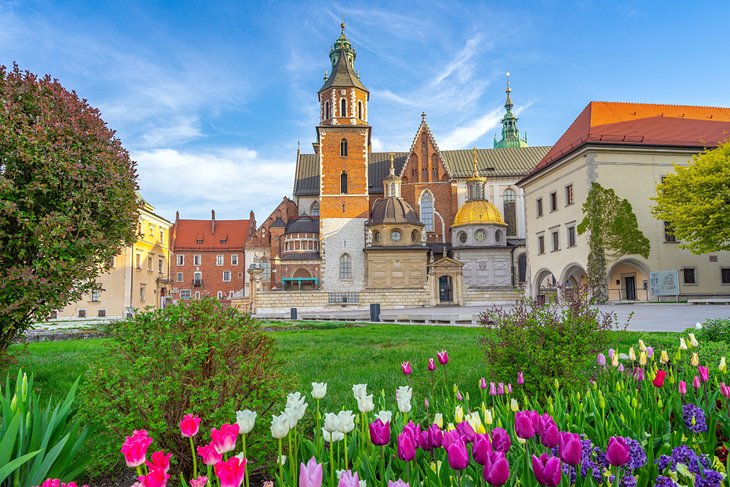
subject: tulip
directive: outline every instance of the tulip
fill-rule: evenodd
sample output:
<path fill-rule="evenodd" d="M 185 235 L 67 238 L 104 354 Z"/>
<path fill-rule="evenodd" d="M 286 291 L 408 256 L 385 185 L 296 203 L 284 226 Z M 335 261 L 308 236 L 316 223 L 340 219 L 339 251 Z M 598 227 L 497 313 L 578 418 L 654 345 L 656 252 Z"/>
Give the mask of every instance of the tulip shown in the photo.
<path fill-rule="evenodd" d="M 684 381 L 680 381 L 679 384 L 678 389 L 681 396 L 684 396 L 687 392 L 687 383 Z"/>
<path fill-rule="evenodd" d="M 387 487 L 410 487 L 409 484 L 401 479 L 396 480 L 398 481 L 393 481 L 389 480 L 387 485 L 389 486 Z"/>
<path fill-rule="evenodd" d="M 524 376 L 522 371 L 519 371 L 517 374 L 517 384 L 519 385 L 523 385 L 524 383 Z"/>
<path fill-rule="evenodd" d="M 146 453 L 149 446 L 153 440 L 148 435 L 147 430 L 135 430 L 132 436 L 127 437 L 121 448 L 121 453 L 125 456 L 125 461 L 128 467 L 137 467 L 143 465 L 146 460 Z"/>
<path fill-rule="evenodd" d="M 391 422 L 392 416 L 392 412 L 390 411 L 381 411 L 376 415 L 378 419 L 380 419 L 382 423 L 387 423 Z"/>
<path fill-rule="evenodd" d="M 516 412 L 519 410 L 519 406 L 517 400 L 513 398 L 512 398 L 510 402 L 510 408 L 512 412 Z"/>
<path fill-rule="evenodd" d="M 697 352 L 693 352 L 691 359 L 691 365 L 697 367 L 699 364 L 699 359 L 698 354 Z"/>
<path fill-rule="evenodd" d="M 352 472 L 348 470 L 343 472 L 339 479 L 338 487 L 360 487 L 360 481 L 357 472 Z"/>
<path fill-rule="evenodd" d="M 312 390 L 311 394 L 313 398 L 319 400 L 323 399 L 326 395 L 327 391 L 327 383 L 323 383 L 311 382 Z"/>
<path fill-rule="evenodd" d="M 400 412 L 405 414 L 411 411 L 412 388 L 408 386 L 403 386 L 398 388 L 396 395 L 396 401 Z"/>
<path fill-rule="evenodd" d="M 447 453 L 449 466 L 454 470 L 463 470 L 468 466 L 469 458 L 465 443 L 461 439 L 457 439 L 449 445 L 446 451 Z"/>
<path fill-rule="evenodd" d="M 212 442 L 210 444 L 203 446 L 198 446 L 197 451 L 198 455 L 202 458 L 202 462 L 206 465 L 214 465 L 222 460 L 222 455 L 215 448 Z"/>
<path fill-rule="evenodd" d="M 660 357 L 660 364 L 666 364 L 669 362 L 669 358 L 668 354 L 666 350 L 662 350 Z"/>
<path fill-rule="evenodd" d="M 490 382 L 490 389 L 489 393 L 492 397 L 493 396 L 497 395 L 496 385 L 494 382 Z"/>
<path fill-rule="evenodd" d="M 617 367 L 619 366 L 619 354 L 615 352 L 611 359 L 611 362 L 612 366 Z"/>
<path fill-rule="evenodd" d="M 463 408 L 461 405 L 457 405 L 455 409 L 455 412 L 454 419 L 457 424 L 461 423 L 464 419 L 464 415 Z"/>
<path fill-rule="evenodd" d="M 483 376 L 481 379 L 480 377 L 479 386 L 481 390 L 482 388 L 482 390 L 487 388 L 487 383 L 485 378 Z"/>
<path fill-rule="evenodd" d="M 367 389 L 367 384 L 356 384 L 352 386 L 352 388 L 353 394 L 356 399 L 359 397 L 365 396 L 367 394 L 366 387 Z"/>
<path fill-rule="evenodd" d="M 511 446 L 511 439 L 507 431 L 502 428 L 494 428 L 491 433 L 492 439 L 492 446 L 495 451 L 500 451 L 504 453 L 508 452 Z"/>
<path fill-rule="evenodd" d="M 643 381 L 645 376 L 644 369 L 639 367 L 638 367 L 634 369 L 634 379 L 638 381 Z"/>
<path fill-rule="evenodd" d="M 424 398 L 424 407 L 427 411 L 429 408 L 429 403 L 428 398 Z"/>
<path fill-rule="evenodd" d="M 345 411 L 341 411 L 337 416 L 337 431 L 338 431 L 344 434 L 348 434 L 354 429 L 355 425 L 354 421 L 355 417 L 351 410 L 347 410 Z"/>
<path fill-rule="evenodd" d="M 416 445 L 413 439 L 411 434 L 407 431 L 403 431 L 397 438 L 397 453 L 399 458 L 404 461 L 408 462 L 412 461 L 415 457 L 416 451 Z"/>
<path fill-rule="evenodd" d="M 498 385 L 497 390 L 497 395 L 504 395 L 505 389 L 504 390 L 504 385 L 501 381 Z"/>
<path fill-rule="evenodd" d="M 528 411 L 524 411 L 520 412 L 515 412 L 515 431 L 518 437 L 524 439 L 529 439 L 535 436 L 536 433 Z"/>
<path fill-rule="evenodd" d="M 465 419 L 470 425 L 476 433 L 481 434 L 485 434 L 486 430 L 482 422 L 478 411 L 474 411 L 467 415 Z"/>
<path fill-rule="evenodd" d="M 474 460 L 479 464 L 484 466 L 487 461 L 488 457 L 492 452 L 492 446 L 489 440 L 489 437 L 485 434 L 479 434 L 475 436 L 475 438 L 472 447 L 472 453 Z"/>
<path fill-rule="evenodd" d="M 543 431 L 540 436 L 541 443 L 548 448 L 553 448 L 558 445 L 560 432 L 553 421 L 545 426 Z"/>
<path fill-rule="evenodd" d="M 620 372 L 622 373 L 624 372 L 624 368 L 623 364 L 620 364 L 617 369 L 619 373 Z"/>
<path fill-rule="evenodd" d="M 435 363 L 433 358 L 429 358 L 428 361 L 428 367 L 427 367 L 429 371 L 433 372 L 435 369 L 436 368 Z"/>
<path fill-rule="evenodd" d="M 165 487 L 170 476 L 163 469 L 151 468 L 147 476 L 141 476 L 137 477 L 138 481 L 145 487 Z"/>
<path fill-rule="evenodd" d="M 623 437 L 610 437 L 606 451 L 606 461 L 613 466 L 618 467 L 625 465 L 630 460 L 630 449 Z"/>
<path fill-rule="evenodd" d="M 299 483 L 299 487 L 321 487 L 322 483 L 323 472 L 322 465 L 317 463 L 315 458 L 313 456 L 306 464 L 302 463 L 300 464 Z"/>
<path fill-rule="evenodd" d="M 688 348 L 684 338 L 682 337 L 680 337 L 680 347 L 679 345 L 680 350 L 687 350 Z"/>
<path fill-rule="evenodd" d="M 646 354 L 647 352 L 647 357 L 651 360 L 654 355 L 654 348 L 652 347 L 647 347 Z"/>
<path fill-rule="evenodd" d="M 544 453 L 539 458 L 534 455 L 532 457 L 533 472 L 538 483 L 544 486 L 551 487 L 556 487 L 560 483 L 562 474 L 560 462 L 559 458 L 550 456 Z"/>
<path fill-rule="evenodd" d="M 270 429 L 273 438 L 278 439 L 282 439 L 288 434 L 289 430 L 287 415 L 286 414 L 282 414 L 278 416 L 272 416 L 272 423 Z"/>
<path fill-rule="evenodd" d="M 629 358 L 632 362 L 636 361 L 636 355 L 635 351 L 633 347 L 630 347 L 628 356 Z"/>
<path fill-rule="evenodd" d="M 371 394 L 369 395 L 362 396 L 355 399 L 357 400 L 358 408 L 361 413 L 366 413 L 370 412 L 374 410 L 374 406 L 373 395 Z"/>
<path fill-rule="evenodd" d="M 699 377 L 696 375 L 695 374 L 692 384 L 695 389 L 699 390 L 701 386 L 701 383 Z"/>
<path fill-rule="evenodd" d="M 659 388 L 663 387 L 666 375 L 666 371 L 662 370 L 658 370 L 656 376 L 653 381 L 653 385 L 658 388 Z"/>
<path fill-rule="evenodd" d="M 484 417 L 484 421 L 487 425 L 491 425 L 493 422 L 492 412 L 491 409 L 487 409 L 482 402 L 482 410 Z"/>
<path fill-rule="evenodd" d="M 428 437 L 429 445 L 431 449 L 441 447 L 443 442 L 443 433 L 440 428 L 437 424 L 433 424 L 426 430 L 428 433 Z"/>
<path fill-rule="evenodd" d="M 331 444 L 331 443 L 335 443 L 339 441 L 342 441 L 345 437 L 344 433 L 337 431 L 330 432 L 323 428 L 322 427 L 322 432 L 324 440 Z"/>
<path fill-rule="evenodd" d="M 455 429 L 449 429 L 443 434 L 442 439 L 442 446 L 445 450 L 455 441 L 461 439 L 461 433 Z M 450 424 L 449 427 L 454 426 Z"/>
<path fill-rule="evenodd" d="M 164 451 L 156 451 L 151 456 L 151 462 L 147 462 L 148 467 L 151 469 L 155 468 L 163 470 L 164 472 L 168 472 L 170 467 L 170 458 L 172 457 L 172 453 L 165 455 Z"/>
<path fill-rule="evenodd" d="M 700 379 L 703 383 L 705 383 L 709 381 L 709 371 L 708 367 L 704 366 L 698 366 L 698 368 Z"/>
<path fill-rule="evenodd" d="M 186 437 L 193 437 L 198 433 L 201 420 L 198 416 L 192 414 L 188 414 L 183 417 L 180 423 L 181 436 Z"/>
<path fill-rule="evenodd" d="M 443 417 L 442 413 L 437 413 L 434 415 L 434 419 L 433 424 L 437 425 L 439 428 L 443 428 Z"/>
<path fill-rule="evenodd" d="M 507 386 L 507 394 L 511 394 L 512 392 L 512 387 L 511 383 L 508 383 Z"/>
<path fill-rule="evenodd" d="M 488 457 L 483 469 L 483 477 L 486 482 L 492 486 L 499 487 L 507 483 L 510 474 L 509 465 L 503 452 L 492 452 Z"/>
<path fill-rule="evenodd" d="M 730 399 L 730 386 L 728 386 L 723 383 L 721 383 L 720 387 L 720 391 L 722 395 L 729 399 Z"/>
<path fill-rule="evenodd" d="M 221 487 L 239 487 L 243 480 L 247 461 L 234 456 L 227 461 L 222 461 L 214 465 L 215 473 L 219 480 Z"/>
<path fill-rule="evenodd" d="M 639 359 L 639 363 L 642 367 L 646 365 L 647 363 L 647 355 L 646 351 L 641 351 L 640 354 Z"/>
<path fill-rule="evenodd" d="M 698 347 L 698 342 L 695 337 L 694 333 L 689 333 L 690 346 L 693 347 Z"/>
<path fill-rule="evenodd" d="M 196 479 L 191 479 L 189 483 L 191 487 L 204 487 L 206 486 L 208 481 L 208 477 L 204 476 L 201 476 Z"/>
<path fill-rule="evenodd" d="M 473 442 L 476 435 L 476 433 L 472 427 L 468 422 L 464 421 L 464 422 L 457 424 L 456 429 L 464 440 L 468 443 Z"/>
<path fill-rule="evenodd" d="M 726 358 L 724 355 L 723 357 L 721 357 L 718 368 L 719 372 L 724 373 L 727 371 Z"/>
<path fill-rule="evenodd" d="M 236 411 L 236 422 L 239 428 L 241 434 L 245 435 L 250 433 L 254 427 L 257 413 L 249 410 L 245 410 L 241 411 Z"/>
<path fill-rule="evenodd" d="M 445 365 L 447 364 L 449 359 L 447 351 L 443 350 L 443 351 L 437 353 L 438 360 L 441 365 Z"/>
<path fill-rule="evenodd" d="M 644 343 L 643 340 L 640 339 L 639 342 L 639 350 L 642 351 L 646 351 L 647 348 Z"/>
<path fill-rule="evenodd" d="M 596 361 L 598 366 L 602 367 L 606 366 L 606 357 L 603 353 L 599 353 L 596 358 Z"/>
<path fill-rule="evenodd" d="M 391 433 L 390 428 L 390 422 L 383 423 L 378 417 L 374 422 L 370 423 L 369 428 L 371 442 L 376 446 L 382 446 L 387 445 L 390 441 L 390 437 Z"/>
<path fill-rule="evenodd" d="M 463 397 L 460 391 L 457 390 L 456 395 L 456 399 L 459 401 L 463 401 Z"/>
<path fill-rule="evenodd" d="M 330 433 L 340 430 L 339 419 L 338 414 L 331 413 L 325 413 L 324 424 L 324 430 Z"/>
<path fill-rule="evenodd" d="M 409 376 L 412 372 L 411 362 L 407 361 L 406 362 L 402 362 L 401 366 L 403 374 L 407 376 Z"/>
<path fill-rule="evenodd" d="M 580 464 L 582 459 L 582 446 L 580 438 L 578 434 L 566 432 L 560 433 L 559 444 L 559 455 L 563 462 L 574 467 Z"/>

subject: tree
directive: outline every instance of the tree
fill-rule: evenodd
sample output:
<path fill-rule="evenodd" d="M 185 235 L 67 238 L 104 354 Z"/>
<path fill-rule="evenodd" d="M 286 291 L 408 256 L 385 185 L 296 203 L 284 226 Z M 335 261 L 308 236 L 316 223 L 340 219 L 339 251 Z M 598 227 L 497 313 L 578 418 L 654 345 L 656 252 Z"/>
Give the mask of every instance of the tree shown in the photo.
<path fill-rule="evenodd" d="M 138 215 L 135 165 L 112 130 L 108 128 L 97 110 L 49 76 L 41 78 L 14 65 L 12 71 L 0 65 L 0 354 L 35 321 L 46 319 L 52 311 L 80 298 L 95 285 L 94 280 L 121 248 L 134 242 Z"/>
<path fill-rule="evenodd" d="M 607 301 L 608 297 L 606 270 L 606 257 L 615 259 L 623 255 L 634 254 L 648 258 L 650 250 L 650 243 L 638 227 L 637 219 L 628 200 L 619 198 L 612 189 L 603 188 L 600 184 L 593 182 L 582 210 L 585 217 L 578 227 L 578 234 L 583 234 L 589 230 L 589 252 L 587 270 L 589 286 L 596 302 L 603 303 Z"/>
<path fill-rule="evenodd" d="M 716 148 L 695 155 L 687 166 L 675 165 L 675 172 L 666 176 L 657 187 L 657 195 L 654 199 L 658 204 L 651 210 L 655 217 L 668 223 L 681 246 L 696 254 L 713 252 L 730 249 L 730 140 Z"/>

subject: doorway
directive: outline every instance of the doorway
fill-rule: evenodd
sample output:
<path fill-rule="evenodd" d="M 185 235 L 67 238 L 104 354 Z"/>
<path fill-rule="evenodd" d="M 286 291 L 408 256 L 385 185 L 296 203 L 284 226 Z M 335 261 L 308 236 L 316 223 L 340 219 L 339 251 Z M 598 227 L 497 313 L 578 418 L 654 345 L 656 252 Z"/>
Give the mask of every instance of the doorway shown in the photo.
<path fill-rule="evenodd" d="M 439 299 L 440 303 L 453 303 L 453 282 L 451 276 L 444 275 L 439 277 Z"/>
<path fill-rule="evenodd" d="M 631 301 L 636 300 L 636 285 L 635 276 L 626 276 L 624 279 L 625 283 L 626 295 L 626 299 Z"/>

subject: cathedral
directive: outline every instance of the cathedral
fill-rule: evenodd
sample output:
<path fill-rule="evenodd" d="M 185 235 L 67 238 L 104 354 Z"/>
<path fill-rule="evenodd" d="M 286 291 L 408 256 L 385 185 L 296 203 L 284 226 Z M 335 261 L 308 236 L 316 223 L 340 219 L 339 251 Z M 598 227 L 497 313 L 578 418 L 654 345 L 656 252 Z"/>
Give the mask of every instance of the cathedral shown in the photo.
<path fill-rule="evenodd" d="M 317 94 L 320 117 L 312 154 L 297 150 L 293 198 L 284 198 L 270 216 L 250 235 L 246 244 L 246 265 L 251 271 L 245 294 L 272 295 L 309 291 L 311 300 L 328 304 L 363 304 L 389 294 L 407 296 L 403 306 L 482 303 L 492 301 L 501 292 L 505 300 L 511 299 L 526 275 L 524 196 L 517 184 L 547 153 L 551 147 L 529 147 L 525 136 L 520 136 L 508 81 L 501 138 L 494 137 L 493 147 L 467 150 L 441 150 L 423 112 L 410 148 L 406 151 L 372 152 L 372 127 L 369 123 L 369 92 L 355 67 L 356 51 L 345 35 L 345 25 L 330 51 L 330 70 Z"/>

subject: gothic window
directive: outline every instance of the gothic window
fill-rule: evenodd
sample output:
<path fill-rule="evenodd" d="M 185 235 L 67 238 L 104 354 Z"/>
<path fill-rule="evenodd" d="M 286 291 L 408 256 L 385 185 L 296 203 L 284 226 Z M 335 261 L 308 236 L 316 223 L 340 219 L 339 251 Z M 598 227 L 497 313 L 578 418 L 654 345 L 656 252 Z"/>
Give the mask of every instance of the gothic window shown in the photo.
<path fill-rule="evenodd" d="M 341 173 L 340 180 L 340 191 L 343 195 L 348 193 L 348 183 L 346 170 Z M 344 205 L 343 207 L 343 212 L 344 210 Z"/>
<path fill-rule="evenodd" d="M 330 105 L 329 101 L 326 101 L 325 103 L 324 116 L 325 119 L 330 119 L 331 117 Z"/>
<path fill-rule="evenodd" d="M 430 191 L 425 190 L 421 195 L 419 203 L 420 213 L 419 219 L 425 226 L 425 230 L 428 232 L 434 232 L 434 198 Z"/>
<path fill-rule="evenodd" d="M 512 189 L 508 189 L 503 192 L 504 212 L 504 220 L 507 225 L 507 236 L 517 236 L 516 221 L 516 194 Z"/>
<path fill-rule="evenodd" d="M 342 98 L 340 102 L 340 116 L 342 117 L 346 117 L 347 115 L 347 103 L 345 98 Z"/>
<path fill-rule="evenodd" d="M 339 265 L 339 278 L 342 280 L 348 279 L 352 279 L 352 261 L 350 255 L 345 253 L 341 255 Z"/>
<path fill-rule="evenodd" d="M 311 206 L 310 209 L 310 215 L 313 216 L 319 216 L 320 209 L 318 201 L 314 201 Z"/>
<path fill-rule="evenodd" d="M 358 118 L 361 120 L 363 120 L 363 106 L 362 101 L 358 101 Z"/>
<path fill-rule="evenodd" d="M 341 142 L 340 147 L 341 156 L 344 157 L 348 156 L 348 144 L 347 139 L 342 138 Z"/>

